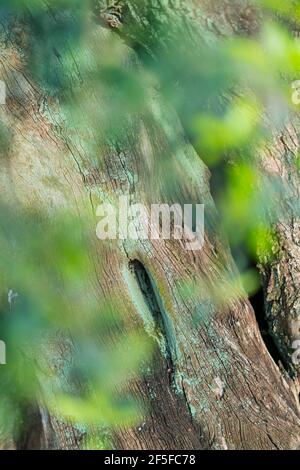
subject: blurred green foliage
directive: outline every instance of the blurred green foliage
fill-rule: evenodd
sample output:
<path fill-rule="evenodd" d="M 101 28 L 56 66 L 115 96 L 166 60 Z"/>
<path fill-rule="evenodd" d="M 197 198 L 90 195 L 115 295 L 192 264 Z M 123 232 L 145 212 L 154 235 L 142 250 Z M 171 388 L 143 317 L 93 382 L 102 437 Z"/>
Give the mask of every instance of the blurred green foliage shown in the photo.
<path fill-rule="evenodd" d="M 69 213 L 59 214 L 50 222 L 39 214 L 2 206 L 0 243 L 1 301 L 0 329 L 2 338 L 6 341 L 8 360 L 6 366 L 1 368 L 1 378 L 0 397 L 1 401 L 0 426 L 18 439 L 18 423 L 22 422 L 22 414 L 28 405 L 35 399 L 40 406 L 45 406 L 56 415 L 64 417 L 75 424 L 84 423 L 87 427 L 86 432 L 89 436 L 89 425 L 93 425 L 94 429 L 105 429 L 134 423 L 138 416 L 136 404 L 122 393 L 122 389 L 129 377 L 134 377 L 140 366 L 148 360 L 150 350 L 148 341 L 140 334 L 126 332 L 121 317 L 122 307 L 113 299 L 103 300 L 92 290 L 89 282 L 94 272 L 93 253 L 90 236 L 87 227 L 82 227 L 77 218 Z M 10 286 L 8 292 L 4 286 Z M 72 388 L 72 382 L 78 385 Z M 87 389 L 82 384 L 88 384 Z"/>
<path fill-rule="evenodd" d="M 123 65 L 135 60 L 129 52 L 127 56 L 112 35 L 97 37 L 91 41 L 91 22 L 97 19 L 95 2 L 75 0 L 0 0 L 2 34 L 21 48 L 25 39 L 28 56 L 28 75 L 51 96 L 59 98 L 66 125 L 72 130 L 87 132 L 91 137 L 85 150 L 96 165 L 102 158 L 98 153 L 99 141 L 121 142 L 125 126 L 134 126 L 134 117 L 148 116 L 149 88 L 158 89 L 167 104 L 176 109 L 188 137 L 213 174 L 212 191 L 240 270 L 245 289 L 251 294 L 258 288 L 257 274 L 251 266 L 259 248 L 267 261 L 277 248 L 272 225 L 285 214 L 278 213 L 276 199 L 287 191 L 278 177 L 263 179 L 257 164 L 258 151 L 272 138 L 269 122 L 279 131 L 294 108 L 291 102 L 291 82 L 300 78 L 300 45 L 290 32 L 290 23 L 296 31 L 300 18 L 300 3 L 290 0 L 263 0 L 254 2 L 261 13 L 259 32 L 251 35 L 245 33 L 228 39 L 206 32 L 188 15 L 164 11 L 164 2 L 152 9 L 150 1 L 124 2 L 124 22 L 121 31 L 116 31 L 137 53 L 142 64 L 134 69 Z M 40 215 L 1 203 L 0 261 L 1 289 L 0 337 L 8 344 L 9 364 L 1 369 L 0 402 L 0 425 L 7 433 L 16 432 L 16 423 L 21 422 L 24 405 L 44 393 L 50 411 L 67 417 L 74 422 L 109 427 L 134 423 L 137 415 L 136 405 L 122 391 L 122 386 L 149 356 L 149 344 L 140 334 L 125 332 L 121 320 L 122 306 L 114 304 L 114 299 L 101 303 L 84 280 L 90 277 L 94 268 L 86 249 L 91 245 L 88 233 L 71 214 L 64 214 L 51 222 Z M 78 383 L 87 382 L 91 385 L 88 391 L 64 389 L 55 379 L 57 371 L 51 370 L 47 356 L 54 352 L 47 343 L 61 331 L 71 336 L 77 352 L 67 365 L 61 364 L 61 373 L 67 385 L 69 377 L 74 377 Z M 233 278 L 210 293 L 217 303 L 237 291 L 240 280 Z M 9 153 L 11 132 L 3 121 L 0 130 L 1 158 Z M 93 97 L 97 93 L 106 98 L 100 108 Z M 173 174 L 166 171 L 166 185 L 172 185 Z M 89 95 L 81 88 L 82 81 L 94 93 Z M 144 20 L 139 23 L 130 12 L 133 4 L 133 11 Z M 165 159 L 166 155 L 157 155 L 157 159 Z M 34 357 L 41 359 L 38 366 Z"/>

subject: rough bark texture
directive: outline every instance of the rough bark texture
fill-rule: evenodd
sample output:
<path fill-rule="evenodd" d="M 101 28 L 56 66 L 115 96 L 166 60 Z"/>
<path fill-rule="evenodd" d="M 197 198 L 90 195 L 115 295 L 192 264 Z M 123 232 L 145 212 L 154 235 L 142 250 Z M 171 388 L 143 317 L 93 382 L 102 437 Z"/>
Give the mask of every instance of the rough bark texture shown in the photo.
<path fill-rule="evenodd" d="M 299 339 L 299 324 L 300 318 L 298 293 L 300 280 L 299 251 L 299 164 L 298 159 L 299 141 L 298 136 L 299 120 L 295 112 L 286 122 L 285 128 L 279 132 L 274 131 L 274 138 L 258 158 L 258 164 L 263 177 L 277 178 L 283 190 L 278 192 L 277 206 L 279 218 L 274 226 L 274 232 L 278 239 L 273 248 L 275 255 L 271 263 L 266 263 L 262 256 L 260 267 L 265 300 L 265 313 L 269 326 L 269 331 L 275 342 L 285 368 L 295 380 L 295 392 L 299 391 L 298 365 L 291 360 L 296 349 L 292 347 L 294 341 Z M 168 47 L 178 32 L 172 28 L 174 18 L 180 18 L 182 23 L 179 29 L 185 30 L 187 17 L 189 21 L 189 40 L 194 36 L 195 44 L 199 44 L 199 37 L 202 37 L 204 43 L 212 41 L 218 37 L 228 38 L 233 35 L 254 35 L 259 32 L 262 15 L 253 2 L 229 1 L 224 0 L 208 1 L 202 0 L 151 2 L 118 2 L 120 23 L 112 26 L 120 35 L 134 44 L 139 43 L 151 56 L 153 47 L 159 42 L 160 46 Z M 159 26 L 153 21 L 154 28 L 151 24 L 151 18 L 156 19 L 155 10 L 163 5 L 164 15 L 160 16 Z M 155 36 L 160 28 L 169 32 L 163 38 Z M 291 25 L 292 33 L 299 37 L 298 29 Z M 97 2 L 102 4 L 102 17 L 107 1 Z M 151 32 L 150 36 L 141 33 L 145 28 Z M 114 7 L 110 7 L 110 13 L 114 11 Z M 272 120 L 268 125 L 272 129 Z"/>
<path fill-rule="evenodd" d="M 265 289 L 265 300 L 266 316 L 270 326 L 270 330 L 281 354 L 284 365 L 288 371 L 295 379 L 295 387 L 299 392 L 299 382 L 298 378 L 299 366 L 293 362 L 292 358 L 295 351 L 292 346 L 294 341 L 299 339 L 299 331 L 300 309 L 299 300 L 300 278 L 300 267 L 299 263 L 300 257 L 299 236 L 300 232 L 299 209 L 299 173 L 297 159 L 298 159 L 299 143 L 298 135 L 299 121 L 295 114 L 286 125 L 286 129 L 281 134 L 276 136 L 273 143 L 265 149 L 261 156 L 262 166 L 264 174 L 272 178 L 278 178 L 282 186 L 282 191 L 278 192 L 276 201 L 274 201 L 278 208 L 279 219 L 274 228 L 277 238 L 274 244 L 274 257 L 271 262 L 266 264 L 262 257 L 260 269 L 262 273 Z"/>
<path fill-rule="evenodd" d="M 9 159 L 3 161 L 0 178 L 1 190 L 5 197 L 17 199 L 23 207 L 40 207 L 51 216 L 58 206 L 70 206 L 80 215 L 89 206 L 92 215 L 99 202 L 109 194 L 112 200 L 121 194 L 130 196 L 133 202 L 151 203 L 159 201 L 172 202 L 164 177 L 168 168 L 156 155 L 167 154 L 167 165 L 172 169 L 177 187 L 176 201 L 205 203 L 207 231 L 203 250 L 192 252 L 184 250 L 180 241 L 123 242 L 115 249 L 96 241 L 95 277 L 89 280 L 94 294 L 99 300 L 119 295 L 123 305 L 122 313 L 127 329 L 143 327 L 156 342 L 155 360 L 144 378 L 128 385 L 130 390 L 149 411 L 141 420 L 140 426 L 115 433 L 114 440 L 117 448 L 136 449 L 296 449 L 300 444 L 300 410 L 293 386 L 281 373 L 269 354 L 259 332 L 253 310 L 242 289 L 238 289 L 236 296 L 224 304 L 216 304 L 210 294 L 219 285 L 226 286 L 228 277 L 234 276 L 236 271 L 227 245 L 217 223 L 217 215 L 209 190 L 209 174 L 185 136 L 177 117 L 166 105 L 155 90 L 149 90 L 149 111 L 146 117 L 135 116 L 133 120 L 122 123 L 123 137 L 120 142 L 107 142 L 97 149 L 100 164 L 91 158 L 89 127 L 72 130 L 72 122 L 65 123 L 58 103 L 53 103 L 29 78 L 19 50 L 6 42 L 2 47 L 1 72 L 10 89 L 7 105 L 1 109 L 1 117 L 13 133 Z M 40 413 L 45 436 L 37 447 L 79 448 L 85 438 L 85 432 L 57 418 Z M 112 39 L 114 33 L 101 26 L 92 25 L 87 48 L 101 49 L 101 44 Z M 85 89 L 84 76 L 80 75 L 81 92 L 93 98 L 95 106 L 105 106 L 107 98 L 99 95 L 98 90 Z M 183 295 L 183 278 L 204 287 L 198 294 Z M 20 447 L 36 446 L 36 438 L 28 428 Z M 139 67 L 135 54 L 123 44 L 124 55 L 132 67 Z M 61 364 L 68 359 L 67 346 L 55 351 L 56 360 Z M 95 233 L 95 219 L 91 215 L 91 234 Z M 175 153 L 170 128 L 177 138 Z M 62 368 L 58 368 L 57 379 L 63 381 L 67 379 L 60 375 Z M 225 24 L 222 12 L 219 30 Z M 36 412 L 32 423 L 36 427 Z M 151 180 L 154 169 L 156 178 Z M 160 318 L 159 327 L 154 323 Z"/>

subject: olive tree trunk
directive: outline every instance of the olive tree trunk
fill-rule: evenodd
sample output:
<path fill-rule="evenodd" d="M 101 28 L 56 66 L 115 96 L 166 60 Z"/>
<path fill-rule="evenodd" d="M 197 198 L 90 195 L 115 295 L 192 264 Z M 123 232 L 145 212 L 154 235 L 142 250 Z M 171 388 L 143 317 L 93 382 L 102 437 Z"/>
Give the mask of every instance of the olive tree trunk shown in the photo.
<path fill-rule="evenodd" d="M 205 204 L 206 229 L 203 250 L 184 251 L 183 242 L 174 240 L 121 241 L 116 251 L 96 239 L 95 277 L 89 281 L 100 302 L 107 298 L 119 296 L 123 309 L 122 314 L 127 330 L 142 328 L 156 340 L 155 360 L 143 378 L 128 384 L 128 388 L 146 410 L 139 426 L 114 432 L 113 440 L 117 449 L 294 449 L 300 445 L 300 412 L 296 384 L 280 371 L 270 355 L 261 336 L 252 307 L 240 286 L 236 286 L 236 295 L 224 302 L 216 302 L 214 294 L 217 285 L 226 290 L 228 280 L 236 275 L 236 269 L 224 236 L 219 227 L 217 213 L 209 190 L 209 172 L 187 140 L 178 117 L 166 104 L 155 87 L 149 84 L 148 115 L 121 122 L 122 138 L 101 144 L 96 150 L 100 158 L 92 161 L 89 119 L 79 129 L 69 121 L 65 123 L 59 102 L 51 98 L 27 76 L 25 59 L 18 47 L 6 41 L 2 44 L 1 75 L 7 84 L 8 94 L 6 105 L 1 107 L 1 117 L 13 134 L 9 157 L 1 162 L 0 185 L 3 198 L 17 200 L 21 207 L 42 209 L 51 219 L 58 208 L 67 207 L 77 211 L 79 220 L 89 206 L 91 215 L 90 230 L 94 235 L 97 220 L 93 215 L 104 194 L 110 194 L 111 199 L 124 195 L 130 196 L 130 200 L 148 205 L 154 202 L 172 202 L 164 174 L 170 170 L 177 189 L 176 200 Z M 64 420 L 50 414 L 40 405 L 29 414 L 21 446 L 27 448 L 52 448 L 75 449 L 81 446 L 85 438 L 84 433 Z M 129 67 L 143 67 L 134 53 L 114 31 L 100 24 L 92 24 L 86 50 L 101 51 L 101 46 L 108 41 L 117 41 L 128 61 Z M 96 107 L 105 108 L 110 99 L 87 85 L 75 53 L 69 76 L 80 77 L 80 91 Z M 270 302 L 272 294 L 278 291 L 279 301 L 276 308 L 286 309 L 277 279 L 271 273 L 268 278 Z M 218 10 L 211 13 L 218 30 L 235 32 L 236 21 L 230 27 Z M 67 348 L 59 347 L 54 357 L 61 364 L 68 359 Z M 196 296 L 192 290 L 186 296 L 184 280 L 198 287 Z M 291 251 L 294 269 L 299 272 L 299 261 Z M 282 236 L 288 238 L 293 226 L 282 232 Z M 286 288 L 291 296 L 296 295 L 287 283 Z M 57 380 L 66 380 L 57 370 Z M 244 25 L 247 19 L 240 14 L 239 19 Z M 5 445 L 15 447 L 21 444 L 12 442 Z M 160 159 L 159 155 L 168 155 L 167 161 Z M 176 152 L 173 143 L 174 133 L 176 137 Z M 195 10 L 198 2 L 192 2 Z"/>

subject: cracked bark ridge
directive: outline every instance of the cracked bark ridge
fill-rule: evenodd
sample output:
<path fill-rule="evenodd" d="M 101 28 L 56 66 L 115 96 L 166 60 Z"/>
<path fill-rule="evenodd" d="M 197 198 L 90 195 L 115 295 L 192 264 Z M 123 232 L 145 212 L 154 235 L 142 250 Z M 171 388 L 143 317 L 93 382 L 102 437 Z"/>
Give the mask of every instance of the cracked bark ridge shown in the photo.
<path fill-rule="evenodd" d="M 277 207 L 278 220 L 275 229 L 277 239 L 274 245 L 274 256 L 271 263 L 266 264 L 262 256 L 260 268 L 263 276 L 265 288 L 265 302 L 266 314 L 272 335 L 282 356 L 283 364 L 289 372 L 296 380 L 295 385 L 299 394 L 299 382 L 297 378 L 299 371 L 299 359 L 296 353 L 295 343 L 300 337 L 299 329 L 300 311 L 299 293 L 300 289 L 300 230 L 299 207 L 299 186 L 300 180 L 298 166 L 299 138 L 299 117 L 295 114 L 286 125 L 286 129 L 269 144 L 260 155 L 264 174 L 273 179 L 277 178 L 282 186 L 275 203 Z"/>

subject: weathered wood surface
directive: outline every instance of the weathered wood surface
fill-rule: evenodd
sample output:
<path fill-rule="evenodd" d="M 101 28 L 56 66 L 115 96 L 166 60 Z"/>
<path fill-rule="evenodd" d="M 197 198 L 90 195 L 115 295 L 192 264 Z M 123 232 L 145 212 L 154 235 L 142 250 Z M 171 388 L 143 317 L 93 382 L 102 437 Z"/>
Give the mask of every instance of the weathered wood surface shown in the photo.
<path fill-rule="evenodd" d="M 299 118 L 296 112 L 287 115 L 285 124 L 281 130 L 272 129 L 274 119 L 266 117 L 274 138 L 268 142 L 263 150 L 259 149 L 257 164 L 263 178 L 277 180 L 278 194 L 271 211 L 277 210 L 278 219 L 274 225 L 274 232 L 278 238 L 273 247 L 274 257 L 271 264 L 265 262 L 264 256 L 261 257 L 260 269 L 262 277 L 265 302 L 265 314 L 269 324 L 270 332 L 276 344 L 285 368 L 293 378 L 295 389 L 300 392 L 299 375 L 299 365 L 292 360 L 296 350 L 292 346 L 294 341 L 299 339 L 299 322 L 300 318 L 299 301 L 300 272 L 299 257 L 299 175 L 298 162 L 299 140 L 298 134 Z M 141 47 L 143 51 L 151 55 L 157 46 L 167 49 L 178 34 L 178 24 L 180 32 L 185 31 L 189 36 L 190 44 L 194 38 L 195 47 L 203 42 L 208 44 L 218 38 L 226 39 L 238 35 L 252 36 L 258 33 L 262 20 L 267 14 L 262 12 L 254 2 L 248 2 L 220 0 L 211 1 L 199 0 L 177 1 L 167 0 L 163 2 L 129 2 L 118 2 L 121 22 L 112 29 L 126 40 Z M 298 27 L 291 22 L 292 34 L 299 38 Z M 158 17 L 155 12 L 163 6 L 164 13 Z M 100 1 L 103 11 L 107 1 Z M 146 30 L 152 33 L 143 34 Z M 162 36 L 156 35 L 158 30 Z"/>
<path fill-rule="evenodd" d="M 123 305 L 122 314 L 129 329 L 141 326 L 157 341 L 156 358 L 145 378 L 129 386 L 132 392 L 149 410 L 136 428 L 118 431 L 114 437 L 117 447 L 131 449 L 194 449 L 198 448 L 227 449 L 294 449 L 300 445 L 300 426 L 299 403 L 292 385 L 287 381 L 271 358 L 261 337 L 252 308 L 241 288 L 228 302 L 216 305 L 211 294 L 219 284 L 226 287 L 227 277 L 235 274 L 235 267 L 223 236 L 218 227 L 217 216 L 209 191 L 209 173 L 186 139 L 177 117 L 165 105 L 157 92 L 149 90 L 149 111 L 147 115 L 122 123 L 124 134 L 121 142 L 105 142 L 105 136 L 97 142 L 99 157 L 95 162 L 89 129 L 89 120 L 74 132 L 71 122 L 64 123 L 59 103 L 53 103 L 26 75 L 26 66 L 13 44 L 3 46 L 1 71 L 10 89 L 7 105 L 1 109 L 1 116 L 14 134 L 8 160 L 2 162 L 0 181 L 2 194 L 17 199 L 21 206 L 41 208 L 51 216 L 58 207 L 69 206 L 82 215 L 89 206 L 91 215 L 91 234 L 94 238 L 96 220 L 92 214 L 99 203 L 107 194 L 112 201 L 121 194 L 130 195 L 133 202 L 172 202 L 164 177 L 169 165 L 174 174 L 177 201 L 204 203 L 206 208 L 206 233 L 204 249 L 194 252 L 185 251 L 179 241 L 124 242 L 119 244 L 116 251 L 96 240 L 95 278 L 89 281 L 93 294 L 99 298 L 119 295 Z M 84 441 L 85 433 L 51 416 L 50 421 L 44 420 L 44 432 L 52 435 L 51 439 L 24 439 L 25 446 L 76 448 Z M 112 40 L 113 32 L 96 25 L 91 28 L 88 48 L 101 50 L 101 43 Z M 83 76 L 81 89 L 95 106 L 104 106 L 105 100 L 96 90 L 86 89 Z M 183 278 L 203 288 L 186 296 L 182 290 Z M 162 320 L 161 332 L 157 338 L 153 321 L 153 308 L 158 309 Z M 125 56 L 134 68 L 138 62 L 129 48 L 119 42 Z M 170 127 L 177 138 L 176 153 L 169 132 Z M 167 163 L 158 157 L 167 154 Z M 222 381 L 222 393 L 217 389 Z"/>

